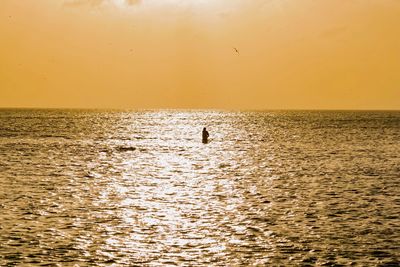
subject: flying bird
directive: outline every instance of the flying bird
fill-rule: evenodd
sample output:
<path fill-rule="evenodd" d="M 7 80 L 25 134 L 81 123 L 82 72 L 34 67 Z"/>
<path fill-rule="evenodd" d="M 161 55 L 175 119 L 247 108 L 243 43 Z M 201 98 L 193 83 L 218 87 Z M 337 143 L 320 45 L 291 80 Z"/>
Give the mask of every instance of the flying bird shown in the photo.
<path fill-rule="evenodd" d="M 233 47 L 233 48 L 238 55 L 240 55 L 240 54 L 237 48 L 235 47 Z"/>

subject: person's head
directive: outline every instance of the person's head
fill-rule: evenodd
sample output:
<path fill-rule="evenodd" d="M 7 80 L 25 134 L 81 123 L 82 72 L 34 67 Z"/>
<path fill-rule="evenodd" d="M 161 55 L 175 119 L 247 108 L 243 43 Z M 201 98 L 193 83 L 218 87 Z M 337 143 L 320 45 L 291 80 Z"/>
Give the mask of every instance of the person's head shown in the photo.
<path fill-rule="evenodd" d="M 206 127 L 205 128 L 204 126 L 203 131 L 206 131 Z"/>

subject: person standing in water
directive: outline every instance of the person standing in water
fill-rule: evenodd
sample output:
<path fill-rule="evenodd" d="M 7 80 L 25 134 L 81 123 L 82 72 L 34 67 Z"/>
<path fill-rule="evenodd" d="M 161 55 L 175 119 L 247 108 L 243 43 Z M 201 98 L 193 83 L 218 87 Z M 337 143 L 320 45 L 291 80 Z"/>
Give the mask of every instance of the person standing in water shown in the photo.
<path fill-rule="evenodd" d="M 202 133 L 202 142 L 204 143 L 208 143 L 208 140 L 209 134 L 205 127 L 204 126 Z"/>

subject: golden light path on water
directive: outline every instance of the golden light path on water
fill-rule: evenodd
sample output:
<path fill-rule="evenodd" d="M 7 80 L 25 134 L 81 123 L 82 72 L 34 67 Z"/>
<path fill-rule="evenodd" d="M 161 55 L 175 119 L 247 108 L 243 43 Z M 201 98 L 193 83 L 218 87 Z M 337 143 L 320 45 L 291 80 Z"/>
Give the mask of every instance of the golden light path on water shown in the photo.
<path fill-rule="evenodd" d="M 125 111 L 7 110 L 1 112 L 0 145 L 0 265 L 111 266 L 154 266 L 177 265 L 187 266 L 298 265 L 350 265 L 394 266 L 398 263 L 399 225 L 398 185 L 399 163 L 399 112 L 231 112 L 209 111 Z M 201 130 L 206 126 L 211 137 L 209 144 L 201 143 Z"/>
<path fill-rule="evenodd" d="M 240 216 L 240 212 L 237 207 L 243 200 L 236 190 L 233 179 L 222 179 L 220 170 L 225 167 L 234 168 L 240 168 L 241 164 L 236 162 L 238 154 L 217 143 L 229 134 L 228 125 L 233 128 L 232 122 L 228 121 L 224 124 L 225 132 L 220 132 L 213 135 L 213 140 L 207 145 L 200 143 L 198 130 L 202 123 L 198 126 L 182 123 L 182 119 L 189 121 L 197 121 L 199 114 L 191 112 L 180 114 L 178 118 L 174 116 L 167 121 L 164 114 L 152 114 L 151 120 L 163 122 L 158 125 L 154 125 L 156 129 L 165 129 L 154 133 L 153 138 L 141 142 L 140 146 L 149 148 L 154 145 L 154 140 L 162 141 L 163 153 L 153 152 L 148 160 L 134 157 L 114 158 L 113 166 L 120 166 L 121 177 L 129 181 L 135 180 L 137 185 L 132 193 L 131 183 L 111 182 L 99 193 L 99 197 L 96 201 L 98 206 L 116 205 L 120 209 L 118 215 L 127 227 L 141 226 L 142 230 L 121 234 L 120 238 L 113 235 L 106 240 L 104 249 L 111 247 L 123 248 L 130 252 L 138 249 L 145 244 L 149 230 L 151 237 L 149 241 L 151 249 L 144 249 L 139 252 L 140 256 L 145 258 L 152 253 L 162 251 L 164 247 L 172 248 L 177 257 L 187 261 L 194 260 L 199 257 L 198 253 L 203 254 L 211 253 L 223 257 L 227 242 L 240 244 L 240 240 L 232 239 L 228 240 L 223 232 L 214 232 L 224 224 L 229 224 L 236 216 Z M 138 143 L 122 142 L 121 146 L 129 148 L 138 146 Z M 238 225 L 238 231 L 245 231 L 246 227 Z M 138 125 L 132 125 L 128 131 L 134 131 Z M 180 251 L 182 247 L 188 248 L 187 252 Z M 114 203 L 117 196 L 118 203 Z"/>

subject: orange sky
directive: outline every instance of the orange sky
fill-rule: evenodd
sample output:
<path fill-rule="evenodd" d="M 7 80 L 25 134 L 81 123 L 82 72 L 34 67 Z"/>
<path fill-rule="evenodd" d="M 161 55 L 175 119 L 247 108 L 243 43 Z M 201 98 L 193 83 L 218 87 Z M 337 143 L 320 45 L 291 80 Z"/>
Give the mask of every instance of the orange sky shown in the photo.
<path fill-rule="evenodd" d="M 245 109 L 400 109 L 400 1 L 394 0 L 142 0 L 0 0 L 0 107 L 66 107 L 99 108 L 206 108 Z M 240 54 L 235 53 L 234 46 Z"/>

